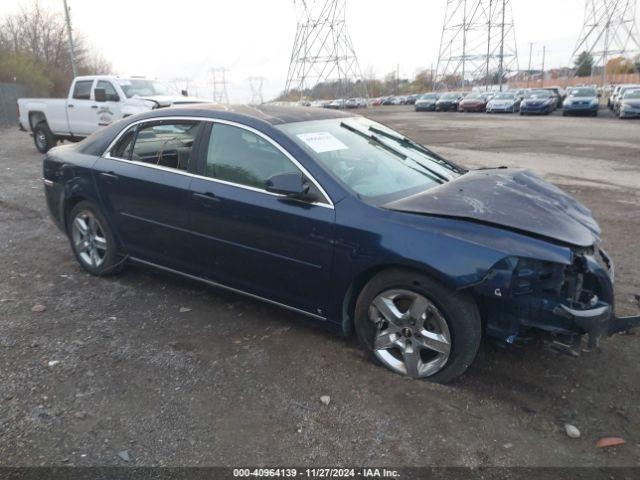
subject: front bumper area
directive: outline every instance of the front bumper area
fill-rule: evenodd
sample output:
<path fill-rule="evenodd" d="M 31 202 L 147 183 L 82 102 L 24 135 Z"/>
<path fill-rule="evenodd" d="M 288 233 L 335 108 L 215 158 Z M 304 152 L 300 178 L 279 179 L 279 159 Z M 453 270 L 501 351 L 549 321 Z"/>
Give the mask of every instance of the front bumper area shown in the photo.
<path fill-rule="evenodd" d="M 607 253 L 595 246 L 589 249 L 574 250 L 572 263 L 566 265 L 529 259 L 509 257 L 496 264 L 482 283 L 474 287 L 485 319 L 487 335 L 512 343 L 526 331 L 542 331 L 559 338 L 575 340 L 587 334 L 589 348 L 596 348 L 604 336 L 626 331 L 640 325 L 640 316 L 620 317 L 615 315 L 613 285 L 615 274 L 614 265 Z"/>

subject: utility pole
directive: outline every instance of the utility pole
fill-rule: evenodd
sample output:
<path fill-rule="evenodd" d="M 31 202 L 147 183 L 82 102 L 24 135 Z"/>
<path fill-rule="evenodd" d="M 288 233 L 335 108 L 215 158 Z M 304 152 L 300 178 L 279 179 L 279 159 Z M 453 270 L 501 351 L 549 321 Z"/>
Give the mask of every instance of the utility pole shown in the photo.
<path fill-rule="evenodd" d="M 396 82 L 395 94 L 398 95 L 399 93 L 399 82 L 400 84 L 399 77 L 399 64 L 397 64 L 396 67 Z"/>
<path fill-rule="evenodd" d="M 263 96 L 262 91 L 265 78 L 260 76 L 256 77 L 257 76 L 253 76 L 246 79 L 249 83 L 252 95 L 250 105 L 259 105 L 263 103 Z"/>
<path fill-rule="evenodd" d="M 529 88 L 530 84 L 531 70 L 532 52 L 533 46 L 533 42 L 529 42 L 530 47 L 529 52 L 529 58 L 527 74 L 527 88 Z"/>
<path fill-rule="evenodd" d="M 503 86 L 503 67 L 504 45 L 504 32 L 505 10 L 505 0 L 502 0 L 502 10 L 501 33 L 500 49 L 499 66 L 499 91 L 502 92 Z"/>
<path fill-rule="evenodd" d="M 211 68 L 210 73 L 212 74 L 213 92 L 213 102 L 221 104 L 229 104 L 229 99 L 227 89 L 227 85 L 226 76 L 227 70 L 222 67 Z"/>
<path fill-rule="evenodd" d="M 512 9 L 512 0 L 446 0 L 446 7 L 434 83 L 444 86 L 446 81 L 456 78 L 455 86 L 484 85 L 488 90 L 492 75 L 499 75 L 503 78 L 514 72 L 519 72 L 516 40 Z"/>
<path fill-rule="evenodd" d="M 543 45 L 542 65 L 542 83 L 541 87 L 544 87 L 545 77 L 545 63 L 546 49 L 546 45 Z"/>
<path fill-rule="evenodd" d="M 602 68 L 600 81 L 604 87 L 607 80 L 606 66 L 609 59 L 618 56 L 632 58 L 640 53 L 640 37 L 636 20 L 637 0 L 585 0 L 584 23 L 578 40 L 571 57 L 576 66 L 576 72 L 582 65 L 576 63 L 583 51 L 587 53 L 583 61 L 590 57 L 593 59 L 592 68 L 592 78 L 598 68 Z"/>
<path fill-rule="evenodd" d="M 313 95 L 315 87 L 323 83 L 333 83 L 337 85 L 336 98 L 343 98 L 349 96 L 368 97 L 366 86 L 346 24 L 346 0 L 293 0 L 297 13 L 297 27 L 285 87 L 285 95 L 290 96 L 294 91 L 301 100 L 305 93 Z"/>
<path fill-rule="evenodd" d="M 78 76 L 75 58 L 74 49 L 74 45 L 72 32 L 71 21 L 69 12 L 69 8 L 67 4 L 67 0 L 63 0 L 63 4 L 64 6 L 66 23 L 68 34 L 68 39 L 70 60 L 73 74 L 74 77 Z"/>

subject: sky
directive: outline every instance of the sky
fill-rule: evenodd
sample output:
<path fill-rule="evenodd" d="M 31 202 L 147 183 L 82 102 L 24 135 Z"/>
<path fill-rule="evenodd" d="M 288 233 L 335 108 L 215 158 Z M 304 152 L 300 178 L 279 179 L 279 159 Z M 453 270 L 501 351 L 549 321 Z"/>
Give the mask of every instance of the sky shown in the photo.
<path fill-rule="evenodd" d="M 264 76 L 263 93 L 265 100 L 274 97 L 284 88 L 296 27 L 296 15 L 293 0 L 111 0 L 67 0 L 70 7 L 74 31 L 82 34 L 91 46 L 111 62 L 115 73 L 122 75 L 138 75 L 169 81 L 179 78 L 191 78 L 189 94 L 211 98 L 212 92 L 210 68 L 227 68 L 228 91 L 231 102 L 248 102 L 252 95 L 247 77 Z M 446 0 L 347 0 L 347 27 L 363 72 L 372 70 L 381 78 L 399 66 L 401 78 L 412 78 L 417 71 L 436 64 L 446 4 Z M 520 67 L 525 69 L 529 61 L 529 43 L 533 42 L 532 68 L 541 68 L 542 48 L 546 46 L 545 65 L 551 68 L 568 64 L 583 22 L 584 0 L 512 0 Z M 0 0 L 0 16 L 18 10 L 21 6 L 30 4 L 32 0 Z M 41 5 L 63 13 L 63 0 L 40 0 Z M 178 81 L 179 88 L 185 88 L 184 81 Z"/>

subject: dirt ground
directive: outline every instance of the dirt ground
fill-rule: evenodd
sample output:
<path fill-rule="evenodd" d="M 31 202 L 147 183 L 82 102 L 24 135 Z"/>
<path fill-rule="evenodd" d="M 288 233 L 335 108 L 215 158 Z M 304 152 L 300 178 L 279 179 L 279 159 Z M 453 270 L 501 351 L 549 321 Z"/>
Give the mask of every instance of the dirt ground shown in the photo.
<path fill-rule="evenodd" d="M 272 465 L 597 466 L 631 466 L 640 464 L 640 335 L 618 335 L 604 342 L 600 351 L 573 358 L 540 345 L 505 349 L 486 343 L 471 370 L 455 384 L 444 386 L 403 378 L 367 362 L 354 340 L 333 336 L 296 315 L 264 304 L 166 275 L 131 267 L 115 278 L 94 278 L 84 273 L 73 258 L 66 239 L 47 218 L 41 181 L 41 159 L 28 135 L 14 130 L 0 130 L 0 465 Z M 570 192 L 592 209 L 603 229 L 603 245 L 617 264 L 618 313 L 630 314 L 640 310 L 633 294 L 640 293 L 640 122 L 600 118 L 524 117 L 509 115 L 414 113 L 410 107 L 371 108 L 365 113 L 432 147 L 438 152 L 469 167 L 504 165 L 529 167 Z M 596 440 L 607 435 L 622 436 L 628 443 L 608 450 L 596 449 Z M 580 428 L 581 439 L 568 439 L 563 425 L 568 422 Z M 319 402 L 322 394 L 332 397 L 328 407 Z M 31 311 L 35 304 L 46 307 L 42 312 Z"/>

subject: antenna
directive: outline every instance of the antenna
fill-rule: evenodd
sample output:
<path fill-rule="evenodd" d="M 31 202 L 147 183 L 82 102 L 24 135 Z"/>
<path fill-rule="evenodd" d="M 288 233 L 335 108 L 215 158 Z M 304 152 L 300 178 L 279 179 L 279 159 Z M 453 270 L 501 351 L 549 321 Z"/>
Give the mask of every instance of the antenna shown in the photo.
<path fill-rule="evenodd" d="M 263 84 L 266 79 L 260 76 L 253 76 L 246 79 L 249 83 L 252 95 L 250 104 L 255 105 L 259 105 L 263 103 L 263 93 L 262 95 Z"/>
<path fill-rule="evenodd" d="M 603 87 L 606 81 L 606 68 L 608 60 L 617 56 L 629 57 L 640 52 L 640 38 L 635 20 L 637 0 L 586 0 L 585 7 L 584 23 L 577 43 L 572 55 L 572 59 L 576 60 L 582 52 L 587 52 L 593 59 L 593 66 L 592 71 L 597 67 L 602 67 L 601 80 Z"/>
<path fill-rule="evenodd" d="M 294 95 L 301 99 L 306 95 L 313 95 L 316 88 L 322 83 L 335 83 L 334 98 L 342 98 L 353 95 L 364 97 L 368 97 L 367 91 L 353 45 L 346 27 L 346 0 L 293 0 L 297 13 L 297 28 L 289 66 L 284 95 Z"/>
<path fill-rule="evenodd" d="M 216 67 L 209 70 L 212 76 L 213 90 L 213 102 L 221 104 L 229 104 L 229 99 L 227 89 L 227 84 L 226 75 L 228 70 L 222 67 Z"/>
<path fill-rule="evenodd" d="M 452 87 L 463 87 L 467 84 L 484 84 L 487 90 L 490 84 L 499 83 L 501 89 L 506 77 L 511 73 L 519 70 L 516 42 L 511 0 L 447 0 L 446 9 L 436 70 L 436 81 L 439 88 Z"/>

